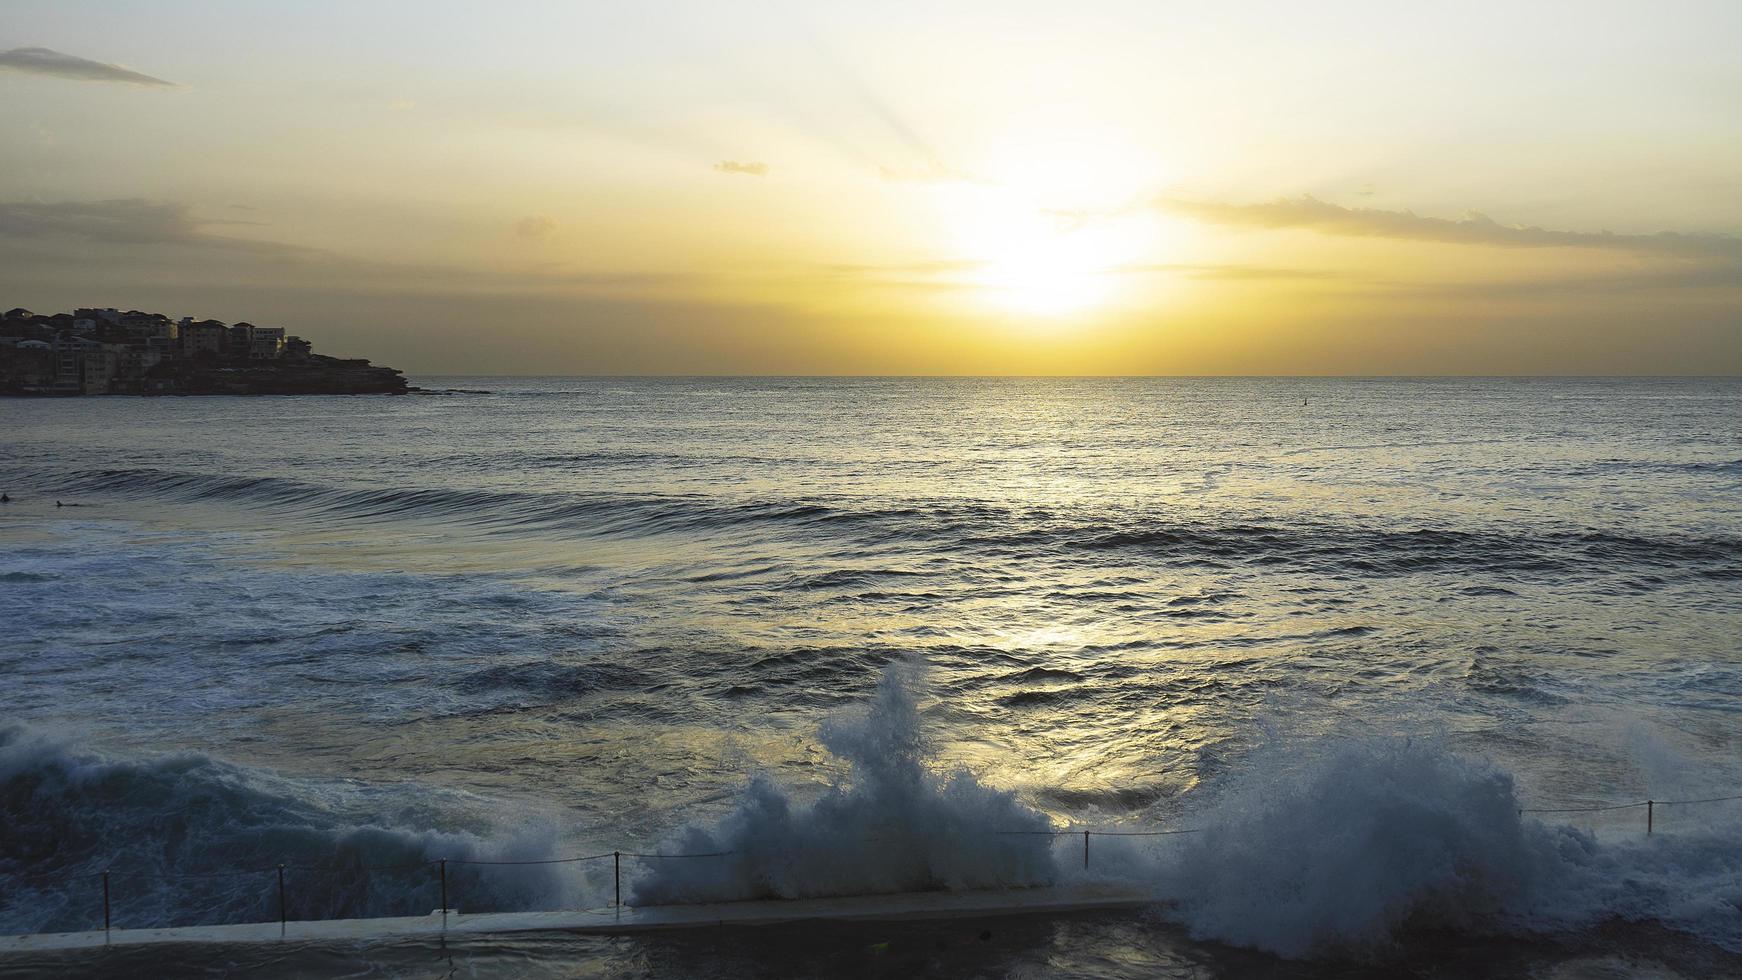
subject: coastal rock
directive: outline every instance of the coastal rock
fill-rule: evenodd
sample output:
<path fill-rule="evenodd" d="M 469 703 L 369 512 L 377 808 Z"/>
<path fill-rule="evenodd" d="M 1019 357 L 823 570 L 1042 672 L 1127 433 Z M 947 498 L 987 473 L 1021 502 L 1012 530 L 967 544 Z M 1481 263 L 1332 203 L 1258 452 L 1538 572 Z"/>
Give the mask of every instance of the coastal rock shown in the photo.
<path fill-rule="evenodd" d="M 162 377 L 148 380 L 169 380 L 173 386 L 161 393 L 204 395 L 403 394 L 410 390 L 401 371 L 389 367 L 372 365 L 367 359 L 342 359 L 319 355 L 309 355 L 305 359 L 245 362 L 239 365 L 177 364 Z"/>

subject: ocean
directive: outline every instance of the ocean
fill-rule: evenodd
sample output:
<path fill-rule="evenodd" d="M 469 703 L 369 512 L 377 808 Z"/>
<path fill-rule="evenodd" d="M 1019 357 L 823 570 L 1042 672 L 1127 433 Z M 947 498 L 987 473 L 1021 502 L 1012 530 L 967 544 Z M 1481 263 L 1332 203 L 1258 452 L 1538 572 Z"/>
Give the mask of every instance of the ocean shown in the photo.
<path fill-rule="evenodd" d="M 1154 891 L 1154 910 L 952 924 L 857 925 L 607 940 L 552 936 L 322 948 L 128 950 L 0 960 L 0 976 L 44 971 L 526 976 L 1541 976 L 1742 976 L 1742 801 L 1656 804 L 1742 795 L 1742 379 L 793 379 L 433 378 L 407 396 L 0 400 L 0 663 L 0 934 L 100 927 L 103 870 L 110 870 L 116 927 L 276 919 L 276 879 L 258 870 L 288 862 L 291 918 L 426 913 L 440 903 L 429 860 L 530 861 L 612 852 L 722 854 L 715 858 L 625 860 L 625 900 L 649 903 L 1118 880 Z M 611 862 L 455 865 L 452 904 L 469 912 L 609 903 Z M 1052 829 L 1162 835 L 1097 837 L 1085 870 L 1080 837 L 1021 833 Z"/>

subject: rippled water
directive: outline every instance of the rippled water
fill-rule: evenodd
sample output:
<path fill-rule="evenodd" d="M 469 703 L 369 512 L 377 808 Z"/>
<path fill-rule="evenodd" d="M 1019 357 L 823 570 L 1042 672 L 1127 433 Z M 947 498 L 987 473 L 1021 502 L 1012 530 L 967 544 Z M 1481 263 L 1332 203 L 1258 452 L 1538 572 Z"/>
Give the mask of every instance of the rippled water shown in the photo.
<path fill-rule="evenodd" d="M 538 857 L 676 842 L 763 840 L 770 826 L 709 828 L 762 798 L 793 810 L 876 781 L 872 760 L 900 753 L 921 776 L 965 766 L 975 787 L 1066 826 L 1177 828 L 1215 819 L 1220 838 L 1155 838 L 1115 861 L 1181 904 L 1160 919 L 1051 924 L 1019 954 L 973 967 L 997 973 L 1061 962 L 1106 975 L 1296 969 L 1283 960 L 1220 961 L 1222 940 L 1296 957 L 1375 956 L 1375 939 L 1426 925 L 1462 936 L 1535 936 L 1494 959 L 1543 976 L 1622 921 L 1621 956 L 1681 943 L 1689 963 L 1742 952 L 1742 804 L 1659 810 L 1648 841 L 1639 811 L 1499 819 L 1518 808 L 1742 794 L 1742 382 L 1699 380 L 801 380 L 445 379 L 425 384 L 490 392 L 391 398 L 97 399 L 0 402 L 0 649 L 0 817 L 0 932 L 89 926 L 90 898 L 23 873 L 328 862 L 333 872 L 297 893 L 311 915 L 425 911 L 437 902 L 422 871 L 357 876 L 342 869 L 444 856 Z M 116 924 L 263 918 L 272 898 L 258 883 L 205 880 L 131 885 Z M 458 883 L 476 907 L 535 907 L 600 900 L 601 870 L 479 871 Z M 911 729 L 846 744 L 818 733 L 871 699 L 889 663 L 923 661 Z M 940 825 L 1025 819 L 991 804 L 860 793 L 854 813 L 931 812 Z M 1450 913 L 1474 867 L 1503 907 L 1476 923 Z M 1359 922 L 1322 921 L 1312 911 L 1352 888 L 1380 897 Z M 679 946 L 577 946 L 585 962 L 659 961 Z M 750 877 L 642 883 L 647 890 L 797 887 Z M 1226 893 L 1214 870 L 1245 857 L 1251 889 Z M 973 872 L 1004 876 L 1033 855 L 988 854 Z M 490 956 L 543 958 L 549 939 L 505 944 Z M 1254 929 L 1244 908 L 1282 906 L 1299 901 Z M 844 854 L 862 846 L 842 835 L 810 846 Z"/>

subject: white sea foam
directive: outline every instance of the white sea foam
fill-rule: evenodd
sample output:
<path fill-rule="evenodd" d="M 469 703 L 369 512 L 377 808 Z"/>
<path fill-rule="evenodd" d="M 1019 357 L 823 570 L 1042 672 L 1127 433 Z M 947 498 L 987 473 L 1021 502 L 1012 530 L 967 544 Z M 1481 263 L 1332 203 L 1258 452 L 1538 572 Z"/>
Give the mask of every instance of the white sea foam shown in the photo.
<path fill-rule="evenodd" d="M 1180 821 L 1200 832 L 1167 838 L 1093 838 L 1091 868 L 1082 869 L 1074 835 L 1054 847 L 1046 817 L 962 770 L 938 772 L 921 724 L 915 667 L 889 669 L 868 706 L 825 724 L 821 741 L 849 767 L 840 782 L 806 805 L 763 776 L 749 782 L 730 814 L 714 825 L 687 827 L 660 846 L 667 853 L 711 856 L 648 860 L 648 871 L 630 883 L 633 903 L 658 904 L 1028 886 L 1105 878 L 1144 885 L 1156 895 L 1158 914 L 1183 924 L 1193 935 L 1296 957 L 1382 952 L 1426 933 L 1575 933 L 1614 919 L 1665 926 L 1742 953 L 1742 833 L 1733 810 L 1717 806 L 1663 834 L 1595 833 L 1520 812 L 1512 776 L 1488 761 L 1450 750 L 1440 740 L 1379 735 L 1275 738 L 1187 805 Z M 89 926 L 94 905 L 68 881 L 104 868 L 137 874 L 205 873 L 288 862 L 317 869 L 292 876 L 297 916 L 378 916 L 435 904 L 435 882 L 424 862 L 435 856 L 522 860 L 555 857 L 554 834 L 537 827 L 501 833 L 440 819 L 425 790 L 419 802 L 343 799 L 341 792 L 188 753 L 127 760 L 109 757 L 14 727 L 0 729 L 0 798 L 7 824 L 0 873 L 8 878 L 0 913 L 6 932 Z M 232 879 L 123 878 L 121 912 L 126 924 L 260 920 L 276 914 L 270 876 Z M 566 866 L 482 868 L 451 866 L 450 883 L 464 908 L 535 909 L 591 901 Z M 403 864 L 410 869 L 363 874 L 360 866 Z M 26 871 L 55 870 L 46 880 L 16 877 Z"/>
<path fill-rule="evenodd" d="M 965 770 L 934 772 L 914 695 L 923 675 L 917 666 L 889 667 L 865 710 L 833 719 L 821 729 L 823 746 L 850 766 L 849 775 L 814 802 L 803 806 L 765 776 L 752 779 L 732 812 L 714 826 L 689 826 L 661 845 L 665 853 L 715 854 L 719 857 L 653 860 L 650 873 L 634 885 L 637 904 L 716 901 L 1041 885 L 1056 878 L 1050 839 L 1033 832 L 1049 830 L 1048 820 L 1006 792 L 986 787 Z"/>
<path fill-rule="evenodd" d="M 1742 835 L 1733 819 L 1686 833 L 1599 835 L 1521 813 L 1512 776 L 1487 761 L 1450 751 L 1434 739 L 1371 736 L 1325 739 L 1307 744 L 1276 742 L 1252 756 L 1213 803 L 1190 816 L 1204 830 L 1154 866 L 1159 894 L 1173 902 L 1165 914 L 1188 926 L 1194 935 L 1294 956 L 1381 950 L 1414 930 L 1496 933 L 1579 930 L 1609 920 L 1652 922 L 1691 933 L 1733 950 L 1742 950 Z"/>
<path fill-rule="evenodd" d="M 892 667 L 866 710 L 824 726 L 823 744 L 850 765 L 850 776 L 806 807 L 764 776 L 751 780 L 730 815 L 711 827 L 691 826 L 664 843 L 663 851 L 719 856 L 657 860 L 634 887 L 634 901 L 647 904 L 1031 885 L 1111 879 L 1152 889 L 1161 915 L 1185 925 L 1196 936 L 1296 957 L 1379 952 L 1423 933 L 1511 934 L 1577 931 L 1611 920 L 1653 923 L 1685 931 L 1736 951 L 1742 948 L 1742 834 L 1732 818 L 1673 834 L 1597 834 L 1523 813 L 1512 775 L 1487 760 L 1454 751 L 1437 738 L 1380 735 L 1273 738 L 1226 780 L 1205 788 L 1179 821 L 1198 833 L 1163 838 L 1093 837 L 1088 870 L 1077 860 L 1078 839 L 990 833 L 995 830 L 1048 830 L 1046 818 L 963 772 L 933 772 L 915 701 L 916 671 Z"/>
<path fill-rule="evenodd" d="M 422 790 L 373 792 L 354 786 L 293 780 L 189 752 L 134 758 L 114 758 L 13 724 L 0 731 L 0 933 L 75 930 L 101 925 L 97 874 L 112 870 L 113 909 L 119 926 L 149 926 L 266 920 L 278 917 L 275 866 L 286 862 L 288 911 L 293 918 L 329 918 L 421 913 L 440 904 L 439 882 L 432 859 L 525 860 L 551 857 L 555 839 L 549 827 L 532 821 L 499 829 L 451 816 L 465 801 Z M 448 868 L 450 899 L 471 909 L 510 910 L 556 906 L 574 900 L 575 886 L 561 866 L 495 867 L 455 864 Z"/>

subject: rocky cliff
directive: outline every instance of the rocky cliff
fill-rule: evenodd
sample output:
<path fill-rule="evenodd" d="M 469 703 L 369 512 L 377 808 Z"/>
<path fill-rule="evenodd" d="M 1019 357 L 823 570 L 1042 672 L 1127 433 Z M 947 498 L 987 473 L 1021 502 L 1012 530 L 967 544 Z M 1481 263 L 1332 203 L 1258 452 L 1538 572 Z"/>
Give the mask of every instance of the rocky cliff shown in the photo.
<path fill-rule="evenodd" d="M 163 393 L 198 395 L 222 394 L 237 395 L 354 394 L 403 394 L 410 390 L 400 370 L 373 365 L 366 359 L 342 359 L 321 355 L 309 355 L 301 358 L 215 363 L 183 362 L 161 366 L 150 377 L 151 382 L 168 382 L 157 389 Z"/>

